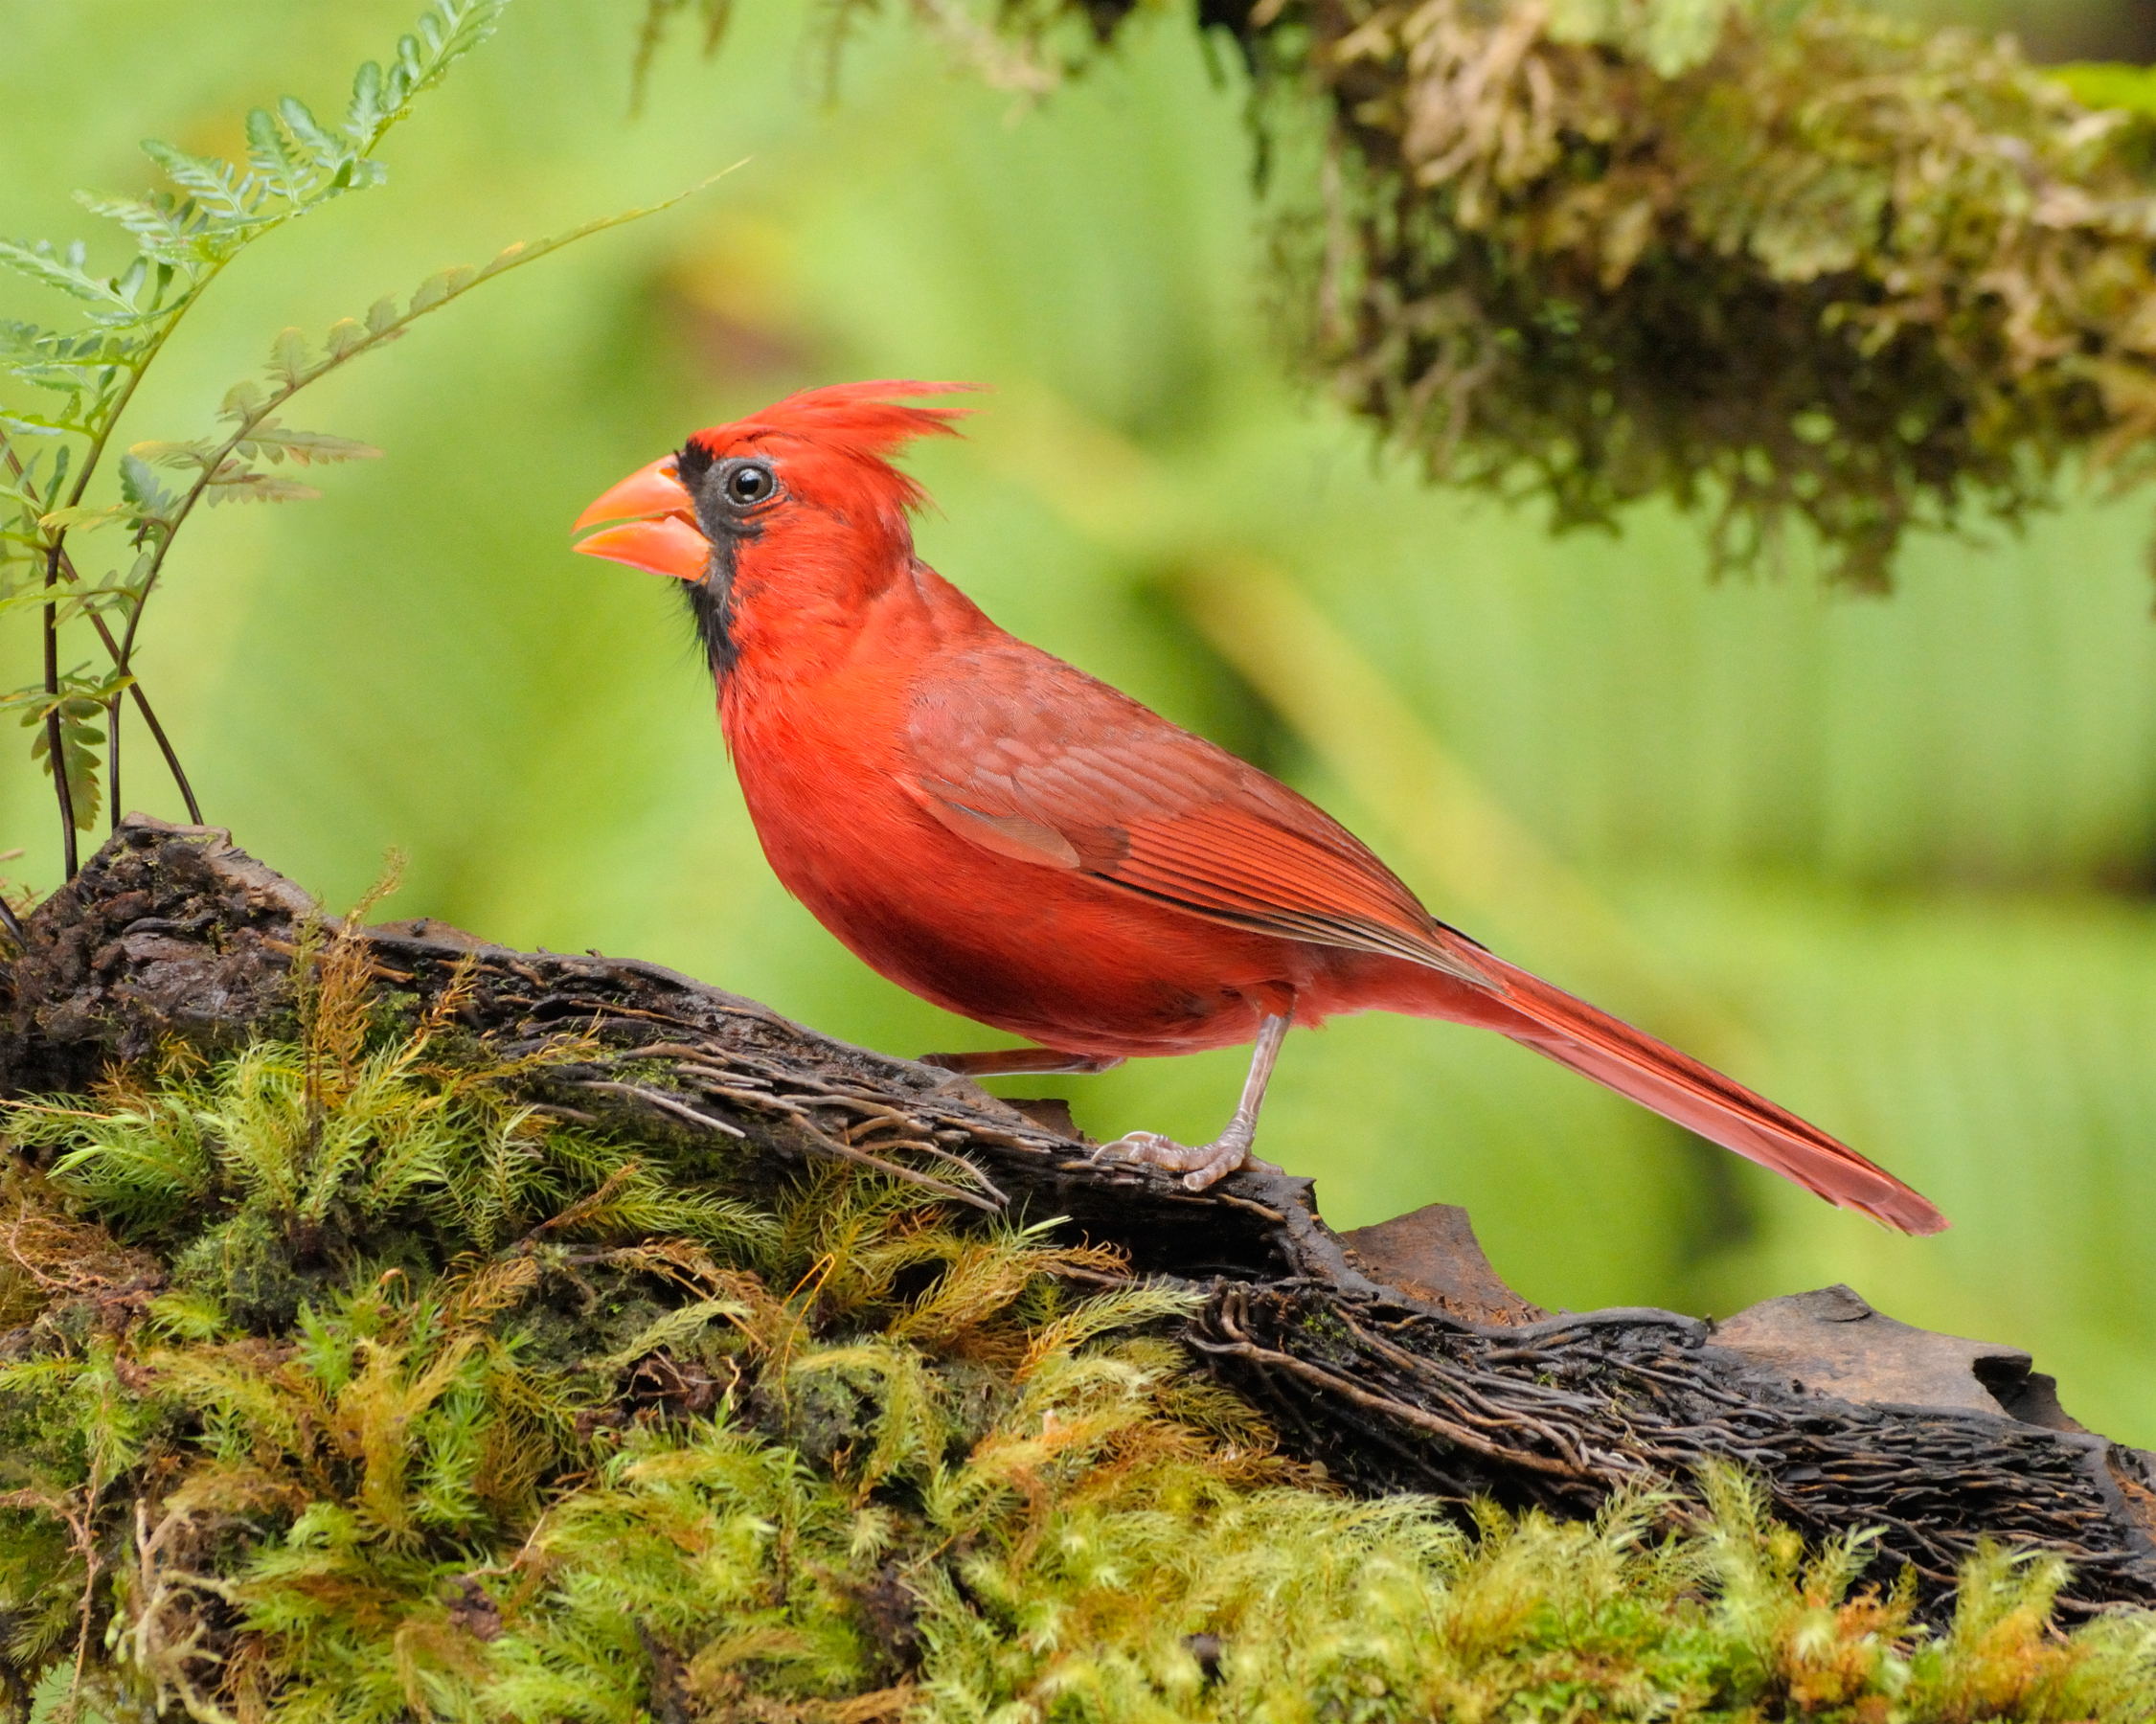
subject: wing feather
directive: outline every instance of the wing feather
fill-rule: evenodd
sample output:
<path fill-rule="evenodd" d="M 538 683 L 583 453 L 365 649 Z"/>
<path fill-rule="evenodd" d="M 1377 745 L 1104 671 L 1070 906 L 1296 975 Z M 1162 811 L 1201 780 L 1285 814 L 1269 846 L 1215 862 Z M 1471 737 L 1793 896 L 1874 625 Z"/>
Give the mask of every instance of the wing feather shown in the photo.
<path fill-rule="evenodd" d="M 933 699 L 916 703 L 908 732 L 912 789 L 928 813 L 955 834 L 1003 856 L 1062 871 L 1076 868 L 1109 885 L 1210 919 L 1282 938 L 1384 953 L 1481 982 L 1488 980 L 1381 861 L 1321 809 L 1247 764 L 1069 667 L 1027 648 L 1025 664 L 987 654 L 937 681 Z"/>
<path fill-rule="evenodd" d="M 1284 939 L 1386 954 L 1469 983 L 1504 1003 L 1508 1023 L 1491 1025 L 1531 1048 L 1828 1198 L 1911 1233 L 1936 1233 L 1947 1222 L 1921 1195 L 1834 1139 L 1707 1066 L 1508 964 L 1435 919 L 1376 856 L 1314 805 L 1226 753 L 1049 656 L 1012 641 L 1000 651 L 969 655 L 917 704 L 908 735 L 912 788 L 932 819 L 980 848 L 1039 867 L 1081 872 L 1111 888 L 1211 920 Z M 1428 1016 L 1461 1017 L 1458 987 L 1432 975 Z"/>

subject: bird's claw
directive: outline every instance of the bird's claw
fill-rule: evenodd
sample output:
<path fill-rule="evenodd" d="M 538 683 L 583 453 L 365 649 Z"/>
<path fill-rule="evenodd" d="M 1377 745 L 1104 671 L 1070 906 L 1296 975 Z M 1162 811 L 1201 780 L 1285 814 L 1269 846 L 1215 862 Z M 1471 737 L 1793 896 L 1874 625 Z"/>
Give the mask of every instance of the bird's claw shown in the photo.
<path fill-rule="evenodd" d="M 1188 1146 L 1157 1132 L 1135 1131 L 1101 1146 L 1099 1155 L 1153 1166 L 1182 1176 L 1180 1182 L 1189 1191 L 1201 1192 L 1231 1172 L 1255 1164 L 1249 1152 L 1253 1134 L 1231 1129 L 1210 1145 Z"/>

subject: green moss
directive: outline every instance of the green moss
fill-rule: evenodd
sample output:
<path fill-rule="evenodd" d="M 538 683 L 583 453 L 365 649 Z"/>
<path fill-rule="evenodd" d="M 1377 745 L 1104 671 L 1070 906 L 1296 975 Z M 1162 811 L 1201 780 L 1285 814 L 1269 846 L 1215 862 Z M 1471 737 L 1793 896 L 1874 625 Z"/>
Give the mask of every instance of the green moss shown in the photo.
<path fill-rule="evenodd" d="M 2144 310 L 2156 284 L 2145 237 L 2155 184 L 2146 117 L 2092 111 L 2002 39 L 1914 28 L 1843 0 L 1648 0 L 1493 8 L 1468 0 L 1343 7 L 1293 77 L 1329 110 L 1337 170 L 1306 197 L 1327 212 L 1327 242 L 1304 253 L 1310 354 L 1349 397 L 1446 479 L 1547 499 L 1558 525 L 1610 524 L 1623 505 L 1652 495 L 1718 508 L 1717 559 L 1742 565 L 1770 553 L 1792 518 L 1814 528 L 1845 579 L 1882 586 L 1906 530 L 2020 516 L 2050 502 L 2064 465 L 2078 460 L 2122 482 L 2145 479 L 2156 352 Z"/>
<path fill-rule="evenodd" d="M 2092 468 L 2123 485 L 2149 478 L 2156 416 L 2156 275 L 2147 239 L 2156 195 L 2156 102 L 2140 68 L 2034 68 L 2008 37 L 1920 28 L 1851 0 L 1207 0 L 1195 17 L 1232 36 L 1254 73 L 1259 158 L 1274 218 L 1277 301 L 1303 366 L 1439 480 L 1544 504 L 1555 527 L 1616 527 L 1629 505 L 1653 497 L 1710 511 L 1718 567 L 1775 563 L 1798 523 L 1843 580 L 1882 588 L 1907 531 L 2021 519 L 2054 502 L 2063 474 Z M 1133 19 L 1191 9 L 1162 0 L 950 0 L 912 11 L 987 79 L 1036 95 L 1094 61 Z M 851 18 L 880 0 L 837 0 L 828 12 L 834 54 Z M 648 0 L 649 42 L 682 0 Z M 725 6 L 698 0 L 715 28 Z"/>
<path fill-rule="evenodd" d="M 2123 1615 L 2062 1635 L 2051 1618 L 2062 1566 L 1988 1551 L 1971 1563 L 1949 1632 L 1914 1627 L 1909 1596 L 1857 1590 L 1864 1540 L 1807 1554 L 1734 1474 L 1705 1480 L 1702 1500 L 1634 1496 L 1587 1526 L 1486 1512 L 1471 1531 L 1430 1499 L 1353 1500 L 1279 1457 L 1252 1411 L 1195 1373 L 1164 1332 L 1192 1303 L 1185 1291 L 1129 1282 L 1116 1253 L 923 1203 L 919 1191 L 830 1171 L 759 1202 L 702 1148 L 612 1138 L 535 1110 L 523 1096 L 547 1063 L 450 1055 L 433 1019 L 378 1021 L 350 941 L 312 961 L 298 1039 L 116 1078 L 96 1096 L 13 1104 L 7 1129 L 51 1168 L 15 1161 L 0 1219 L 0 1668 L 13 1718 L 453 1719 L 1552 1719 L 2123 1720 L 2156 1717 L 2156 1620 Z"/>

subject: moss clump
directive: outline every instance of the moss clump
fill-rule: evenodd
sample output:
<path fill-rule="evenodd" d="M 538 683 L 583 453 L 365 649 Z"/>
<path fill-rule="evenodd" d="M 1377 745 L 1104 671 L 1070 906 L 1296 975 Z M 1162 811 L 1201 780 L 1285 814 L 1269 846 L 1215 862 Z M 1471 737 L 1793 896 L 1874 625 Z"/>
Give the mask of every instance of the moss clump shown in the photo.
<path fill-rule="evenodd" d="M 1774 558 L 1790 521 L 1808 523 L 1841 579 L 1880 588 L 1908 529 L 2019 518 L 2051 501 L 2070 463 L 2102 468 L 2122 485 L 2149 477 L 2156 426 L 2156 148 L 2146 80 L 2082 70 L 2062 79 L 2030 65 L 2010 38 L 1920 29 L 1848 0 L 1199 0 L 1196 19 L 1234 37 L 1258 79 L 1254 114 L 1276 222 L 1282 306 L 1306 368 L 1441 481 L 1545 503 L 1555 527 L 1614 526 L 1625 506 L 1650 496 L 1714 510 L 1713 556 L 1724 568 Z M 1086 65 L 1154 0 L 1000 0 L 983 7 L 914 2 L 913 12 L 992 79 L 1035 91 Z M 880 0 L 838 0 L 831 42 Z M 648 0 L 654 21 L 687 0 Z"/>
<path fill-rule="evenodd" d="M 1807 1555 L 1736 1478 L 1708 1480 L 1704 1507 L 1638 1496 L 1584 1526 L 1486 1512 L 1470 1531 L 1431 1499 L 1351 1500 L 1277 1456 L 1250 1410 L 1193 1372 L 1164 1330 L 1193 1303 L 1186 1290 L 1132 1282 L 1116 1253 L 926 1203 L 919 1190 L 837 1170 L 778 1191 L 662 1131 L 631 1142 L 521 1100 L 553 1055 L 505 1062 L 449 1037 L 456 995 L 415 1023 L 367 996 L 359 942 L 345 938 L 304 964 L 298 1031 L 209 1066 L 177 1053 L 88 1097 L 13 1103 L 0 1248 L 0 1677 L 14 1719 L 648 1719 L 1327 1718 L 2130 1719 L 2156 1718 L 2156 1621 L 2122 1615 L 2063 1636 L 2051 1622 L 2062 1565 L 1988 1551 L 1971 1564 L 1948 1632 L 1914 1627 L 1910 1593 L 1861 1591 L 1862 1537 Z"/>
<path fill-rule="evenodd" d="M 2156 367 L 2149 124 L 2122 112 L 2093 113 L 2024 60 L 2010 39 L 1919 30 L 1838 0 L 1793 6 L 1728 0 L 1654 0 L 1633 5 L 1352 0 L 1314 11 L 1316 35 L 1299 81 L 1323 93 L 1335 140 L 1325 242 L 1308 252 L 1313 355 L 1350 400 L 1424 456 L 1435 477 L 1547 498 L 1558 525 L 1609 524 L 1622 505 L 1649 495 L 1719 504 L 1714 551 L 1724 564 L 1755 561 L 1792 516 L 1811 524 L 1849 581 L 1878 587 L 1910 526 L 1952 527 L 1971 512 L 2010 521 L 2050 500 L 2063 463 L 2080 456 L 2124 482 L 2147 477 Z"/>

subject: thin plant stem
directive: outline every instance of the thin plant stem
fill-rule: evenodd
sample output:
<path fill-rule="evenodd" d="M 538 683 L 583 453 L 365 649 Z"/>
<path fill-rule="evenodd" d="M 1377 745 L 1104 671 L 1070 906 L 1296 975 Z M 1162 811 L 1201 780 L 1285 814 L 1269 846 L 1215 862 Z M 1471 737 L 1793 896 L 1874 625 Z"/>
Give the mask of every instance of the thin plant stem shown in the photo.
<path fill-rule="evenodd" d="M 125 366 L 126 379 L 115 397 L 107 403 L 102 425 L 90 437 L 89 447 L 66 502 L 69 508 L 79 504 L 125 407 L 128 404 L 149 363 L 158 355 L 180 317 L 216 274 L 220 264 L 194 283 L 163 313 L 164 327 L 155 333 L 141 355 Z M 65 878 L 72 881 L 79 870 L 72 793 L 68 784 L 62 747 L 62 724 L 57 713 L 48 715 L 47 733 L 55 772 L 56 791 L 62 817 Z M 43 610 L 47 693 L 54 698 L 57 693 L 57 608 L 49 603 Z M 109 763 L 111 814 L 116 825 L 119 811 L 118 783 L 120 746 L 117 701 L 109 712 Z M 56 533 L 48 556 L 46 587 L 55 587 L 63 556 L 66 528 Z M 11 446 L 8 451 L 9 463 L 20 479 L 22 468 Z M 77 578 L 70 561 L 70 579 Z"/>
<path fill-rule="evenodd" d="M 4 894 L 0 894 L 0 924 L 20 949 L 27 952 L 29 944 L 25 929 L 5 897 Z"/>
<path fill-rule="evenodd" d="M 605 216 L 550 239 L 509 246 L 483 268 L 444 271 L 414 295 L 406 310 L 380 325 L 371 313 L 365 335 L 338 342 L 321 361 L 283 370 L 284 382 L 267 399 L 238 413 L 238 427 L 200 463 L 200 470 L 166 521 L 143 521 L 137 544 L 148 549 L 147 565 L 118 641 L 95 610 L 87 610 L 161 750 L 196 825 L 203 823 L 199 806 L 164 732 L 132 678 L 131 660 L 141 622 L 177 533 L 237 449 L 256 432 L 270 413 L 317 378 L 398 336 L 417 319 L 455 300 L 479 284 L 580 238 L 669 207 L 701 186 L 656 205 Z M 140 351 L 118 362 L 125 376 L 116 393 L 100 399 L 91 419 L 70 427 L 88 440 L 88 450 L 66 499 L 70 508 L 78 506 L 145 374 L 183 317 L 243 246 L 335 192 L 284 193 L 292 207 L 267 218 L 258 214 L 234 227 L 224 256 L 201 261 L 173 303 L 159 306 L 163 285 L 154 291 L 151 308 L 132 321 L 155 327 Z M 64 563 L 71 583 L 79 579 L 64 550 L 68 526 L 55 527 L 47 552 L 44 636 L 47 693 L 57 706 L 48 715 L 48 737 L 61 814 L 67 879 L 79 873 L 73 800 L 66 771 L 64 725 L 58 713 L 57 601 L 52 595 Z M 108 760 L 114 825 L 119 820 L 122 740 L 118 692 L 104 706 L 110 727 Z M 362 163 L 388 131 L 406 116 L 408 101 L 395 112 L 378 117 L 351 159 Z M 452 34 L 447 50 L 437 43 L 439 65 L 408 93 L 417 94 L 465 48 Z M 0 444 L 19 480 L 24 470 L 2 434 Z M 487 9 L 465 7 L 462 18 L 484 14 L 481 34 L 490 28 Z M 347 189 L 342 169 L 335 188 Z"/>
<path fill-rule="evenodd" d="M 116 692 L 107 700 L 106 709 L 108 751 L 107 777 L 108 831 L 116 831 L 120 820 L 121 806 L 121 694 Z"/>
<path fill-rule="evenodd" d="M 206 824 L 195 793 L 164 729 L 138 682 L 131 682 L 126 692 L 157 745 L 188 809 L 191 824 L 200 826 Z M 121 664 L 121 647 L 102 615 L 92 611 L 88 617 L 116 667 Z M 113 768 L 117 784 L 118 760 L 116 755 Z M 117 791 L 114 792 L 115 811 L 117 817 Z"/>
<path fill-rule="evenodd" d="M 188 809 L 192 825 L 205 825 L 201 808 L 174 748 L 138 681 L 129 685 L 127 692 L 157 746 Z M 102 615 L 92 610 L 87 615 L 116 668 L 121 666 L 121 647 Z M 27 477 L 24 466 L 4 433 L 0 431 L 0 452 L 18 483 Z M 79 576 L 63 546 L 60 550 L 60 564 L 70 581 L 79 585 Z M 118 816 L 118 793 L 113 794 L 115 821 Z M 118 752 L 114 750 L 113 770 L 118 773 Z"/>
<path fill-rule="evenodd" d="M 58 811 L 61 823 L 64 879 L 71 882 L 79 873 L 79 853 L 72 794 L 68 780 L 62 721 L 56 704 L 46 716 L 48 761 L 53 773 Z M 44 680 L 47 697 L 57 703 L 59 690 L 57 602 L 50 600 L 41 609 Z M 45 587 L 49 595 L 57 584 L 61 547 L 56 542 L 48 553 Z"/>
<path fill-rule="evenodd" d="M 206 824 L 203 812 L 190 782 L 164 729 L 138 683 L 130 683 L 128 692 L 136 706 L 139 715 L 153 737 L 182 796 L 192 825 L 202 826 Z M 105 633 L 100 618 L 100 634 Z M 108 646 L 113 645 L 107 636 Z"/>

